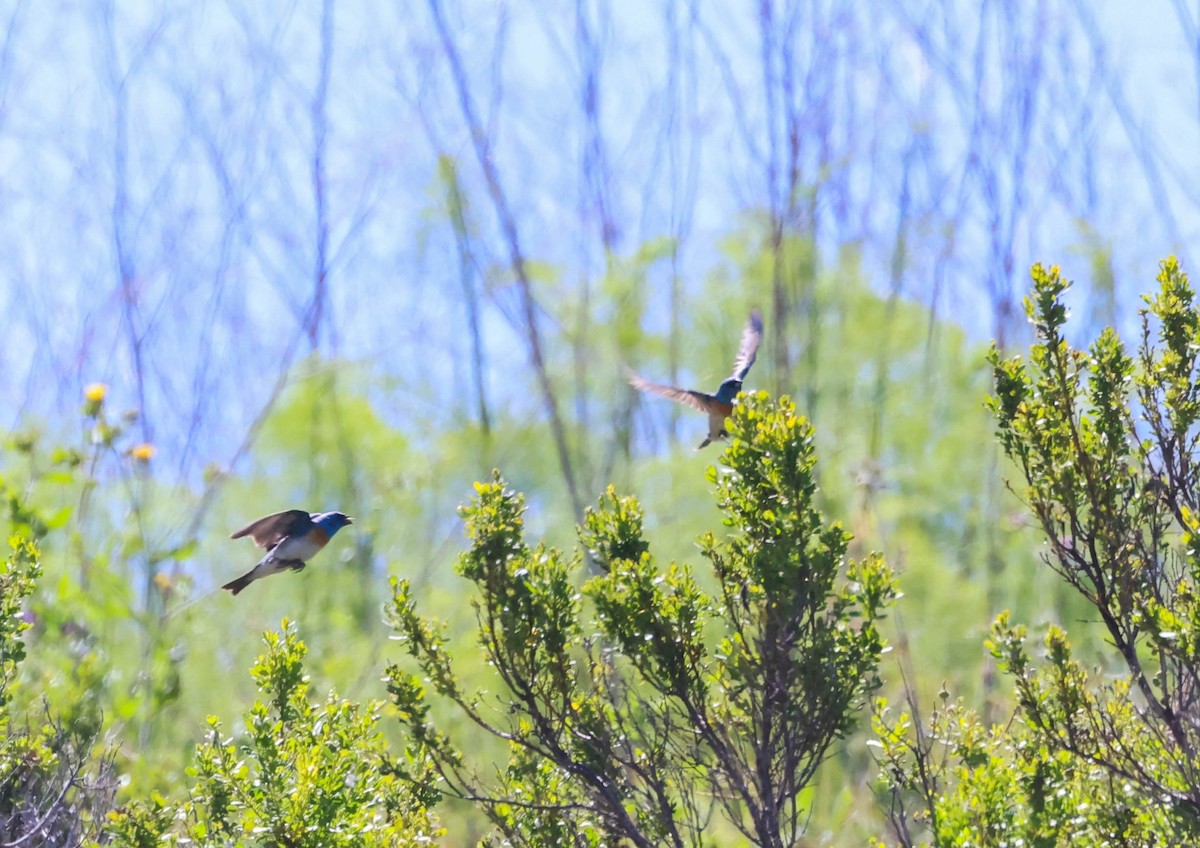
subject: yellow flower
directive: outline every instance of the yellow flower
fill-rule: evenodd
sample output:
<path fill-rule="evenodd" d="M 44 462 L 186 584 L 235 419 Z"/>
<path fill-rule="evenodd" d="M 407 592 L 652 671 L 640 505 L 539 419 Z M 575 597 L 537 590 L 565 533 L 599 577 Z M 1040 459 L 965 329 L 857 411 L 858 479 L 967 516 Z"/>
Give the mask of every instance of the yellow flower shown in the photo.
<path fill-rule="evenodd" d="M 103 383 L 92 383 L 85 387 L 84 392 L 85 401 L 84 412 L 88 417 L 99 417 L 108 387 Z"/>
<path fill-rule="evenodd" d="M 156 452 L 156 448 L 150 443 L 141 443 L 131 448 L 129 452 L 134 459 L 143 462 L 149 462 L 154 456 Z"/>

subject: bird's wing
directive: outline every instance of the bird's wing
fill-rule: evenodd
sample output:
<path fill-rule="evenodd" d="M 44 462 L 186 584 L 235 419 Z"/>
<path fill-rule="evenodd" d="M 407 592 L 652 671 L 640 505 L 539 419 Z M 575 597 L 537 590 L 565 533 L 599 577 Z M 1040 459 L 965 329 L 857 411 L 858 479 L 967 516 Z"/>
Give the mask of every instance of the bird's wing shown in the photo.
<path fill-rule="evenodd" d="M 264 517 L 231 534 L 232 539 L 250 536 L 257 546 L 267 549 L 271 549 L 287 536 L 305 532 L 313 526 L 310 514 L 303 510 L 288 510 Z"/>
<path fill-rule="evenodd" d="M 731 377 L 739 381 L 744 380 L 748 372 L 755 361 L 757 351 L 763 335 L 763 324 L 761 311 L 755 308 L 750 314 L 748 322 L 742 334 L 738 353 L 734 365 Z"/>
<path fill-rule="evenodd" d="M 644 380 L 634 373 L 629 372 L 628 379 L 631 385 L 640 391 L 651 392 L 687 405 L 701 412 L 710 412 L 715 398 L 711 395 L 701 392 L 652 383 Z"/>

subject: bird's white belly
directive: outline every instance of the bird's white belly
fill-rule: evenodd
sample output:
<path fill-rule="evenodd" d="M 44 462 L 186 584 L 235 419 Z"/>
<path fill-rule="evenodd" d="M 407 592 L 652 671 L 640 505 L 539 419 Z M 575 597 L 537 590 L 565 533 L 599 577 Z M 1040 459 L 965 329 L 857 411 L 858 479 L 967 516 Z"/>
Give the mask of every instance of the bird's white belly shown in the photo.
<path fill-rule="evenodd" d="M 708 415 L 708 434 L 711 439 L 718 439 L 724 428 L 726 417 L 719 412 L 710 412 Z"/>
<path fill-rule="evenodd" d="M 296 560 L 305 562 L 321 550 L 322 546 L 318 545 L 307 536 L 296 538 L 289 538 L 284 540 L 271 550 L 270 557 L 277 560 L 291 561 Z"/>

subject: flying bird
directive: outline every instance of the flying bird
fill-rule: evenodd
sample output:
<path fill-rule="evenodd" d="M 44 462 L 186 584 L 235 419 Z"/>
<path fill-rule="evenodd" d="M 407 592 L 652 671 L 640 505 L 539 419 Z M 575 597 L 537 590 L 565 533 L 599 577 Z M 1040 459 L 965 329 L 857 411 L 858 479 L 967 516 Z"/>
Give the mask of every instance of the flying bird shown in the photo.
<path fill-rule="evenodd" d="M 708 434 L 696 449 L 702 449 L 715 440 L 726 437 L 725 421 L 732 412 L 732 403 L 741 390 L 742 383 L 755 360 L 757 350 L 762 339 L 763 325 L 761 312 L 757 308 L 750 313 L 748 322 L 742 334 L 738 353 L 730 377 L 723 381 L 715 394 L 657 384 L 646 381 L 631 371 L 627 374 L 630 384 L 642 392 L 652 392 L 692 407 L 708 415 Z"/>
<path fill-rule="evenodd" d="M 236 596 L 251 582 L 287 570 L 300 571 L 304 569 L 307 561 L 317 554 L 341 528 L 353 523 L 351 518 L 340 512 L 312 513 L 302 510 L 288 510 L 264 517 L 233 533 L 231 539 L 250 536 L 256 545 L 269 551 L 261 561 L 245 574 L 222 586 Z"/>

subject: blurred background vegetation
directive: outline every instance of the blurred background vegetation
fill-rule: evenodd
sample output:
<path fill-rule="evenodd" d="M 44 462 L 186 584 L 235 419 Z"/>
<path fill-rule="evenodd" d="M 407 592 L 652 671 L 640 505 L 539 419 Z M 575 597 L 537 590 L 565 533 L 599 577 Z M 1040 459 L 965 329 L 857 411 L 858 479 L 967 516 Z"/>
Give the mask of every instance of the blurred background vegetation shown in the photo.
<path fill-rule="evenodd" d="M 982 644 L 995 613 L 1067 626 L 1085 659 L 1101 647 L 1076 600 L 1039 561 L 1039 544 L 991 435 L 987 341 L 1018 350 L 1030 340 L 1019 305 L 1033 260 L 1060 262 L 1080 284 L 1071 293 L 1081 335 L 1112 322 L 1127 331 L 1160 256 L 1197 244 L 1197 11 L 1183 2 L 1135 17 L 1119 3 L 854 4 L 845 0 L 774 0 L 728 8 L 682 2 L 312 4 L 12 3 L 0 4 L 0 160 L 7 225 L 0 234 L 4 442 L 0 466 L 11 523 L 39 536 L 44 574 L 30 602 L 19 709 L 50 702 L 81 736 L 112 744 L 120 798 L 179 791 L 211 713 L 233 730 L 258 691 L 247 671 L 262 648 L 260 634 L 289 616 L 306 644 L 310 691 L 364 701 L 383 697 L 382 669 L 399 655 L 380 616 L 389 573 L 409 577 L 425 611 L 449 621 L 454 646 L 481 686 L 489 679 L 470 634 L 474 616 L 451 566 L 464 543 L 456 509 L 496 467 L 528 498 L 530 534 L 569 549 L 580 514 L 611 483 L 640 497 L 658 560 L 697 561 L 696 537 L 721 520 L 704 475 L 719 449 L 695 454 L 703 418 L 629 389 L 622 369 L 711 391 L 727 373 L 749 308 L 763 308 L 767 334 L 747 385 L 791 396 L 816 427 L 820 508 L 855 532 L 852 554 L 882 550 L 905 593 L 887 624 L 895 649 L 880 669 L 892 695 L 906 677 L 926 701 L 944 688 L 998 721 L 1012 710 Z M 292 507 L 344 510 L 356 520 L 303 574 L 271 578 L 234 599 L 215 588 L 254 563 L 257 552 L 227 534 L 262 514 Z M 882 828 L 863 739 L 850 739 L 813 787 L 812 844 L 858 844 Z M 481 818 L 441 813 L 454 845 L 480 835 Z"/>

